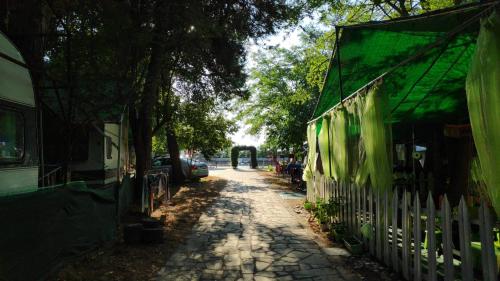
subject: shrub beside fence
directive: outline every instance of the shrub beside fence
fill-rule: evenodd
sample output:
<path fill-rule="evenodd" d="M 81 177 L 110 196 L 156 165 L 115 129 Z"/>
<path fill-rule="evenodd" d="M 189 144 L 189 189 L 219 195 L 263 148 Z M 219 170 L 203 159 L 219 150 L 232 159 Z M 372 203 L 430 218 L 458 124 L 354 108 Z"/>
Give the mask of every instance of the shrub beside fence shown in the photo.
<path fill-rule="evenodd" d="M 486 280 L 490 281 L 499 280 L 498 269 L 500 265 L 500 241 L 494 241 L 494 217 L 486 203 L 482 202 L 477 217 L 472 218 L 463 197 L 457 208 L 458 212 L 453 213 L 446 195 L 444 196 L 439 210 L 437 210 L 431 193 L 425 195 L 425 201 L 421 202 L 420 195 L 407 192 L 398 193 L 397 189 L 392 192 L 375 192 L 368 187 L 358 187 L 353 184 L 340 184 L 317 173 L 307 185 L 307 200 L 314 203 L 319 198 L 326 200 L 334 200 L 339 203 L 340 207 L 333 219 L 335 223 L 344 223 L 351 234 L 363 240 L 365 247 L 370 254 L 400 274 L 405 280 Z M 372 235 L 362 235 L 360 230 L 367 223 Z M 479 235 L 472 235 L 471 228 L 475 229 Z"/>

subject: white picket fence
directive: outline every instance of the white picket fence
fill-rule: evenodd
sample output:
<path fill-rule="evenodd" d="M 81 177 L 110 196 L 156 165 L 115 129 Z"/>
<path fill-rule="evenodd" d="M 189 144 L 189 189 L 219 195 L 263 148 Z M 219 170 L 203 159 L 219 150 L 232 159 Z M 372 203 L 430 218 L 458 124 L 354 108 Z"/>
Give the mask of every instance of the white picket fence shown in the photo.
<path fill-rule="evenodd" d="M 413 196 L 408 192 L 399 195 L 397 189 L 392 192 L 377 193 L 366 187 L 358 187 L 353 184 L 340 184 L 317 173 L 307 185 L 307 200 L 315 203 L 317 198 L 322 198 L 327 202 L 330 198 L 340 203 L 341 207 L 335 217 L 336 221 L 345 223 L 349 232 L 362 240 L 367 250 L 380 261 L 397 272 L 407 280 L 443 280 L 447 281 L 456 280 L 484 280 L 490 281 L 499 280 L 497 260 L 495 253 L 492 214 L 487 206 L 483 203 L 479 209 L 478 218 L 471 221 L 465 199 L 461 198 L 457 214 L 453 216 L 448 199 L 444 196 L 440 210 L 436 210 L 432 194 L 428 193 L 426 202 L 422 205 L 418 193 Z M 480 240 L 474 243 L 478 249 L 475 253 L 471 245 L 471 224 L 479 228 Z M 371 237 L 362 237 L 360 229 L 363 224 L 369 224 L 372 233 Z M 458 235 L 459 239 L 452 240 Z M 428 240 L 424 243 L 426 235 Z"/>

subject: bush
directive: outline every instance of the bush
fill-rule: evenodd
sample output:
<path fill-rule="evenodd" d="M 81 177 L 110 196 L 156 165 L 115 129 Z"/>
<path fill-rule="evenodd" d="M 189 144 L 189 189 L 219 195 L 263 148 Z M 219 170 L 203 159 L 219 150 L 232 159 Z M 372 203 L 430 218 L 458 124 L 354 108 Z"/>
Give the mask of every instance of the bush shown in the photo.
<path fill-rule="evenodd" d="M 318 222 L 322 224 L 327 223 L 330 219 L 331 218 L 335 216 L 338 211 L 340 207 L 340 203 L 330 199 L 327 203 L 322 199 L 318 199 L 316 203 L 315 207 L 313 211 L 314 212 L 314 216 L 318 221 Z"/>
<path fill-rule="evenodd" d="M 304 209 L 308 211 L 311 211 L 313 208 L 313 206 L 311 202 L 306 201 L 305 203 L 304 201 Z"/>
<path fill-rule="evenodd" d="M 314 210 L 314 216 L 318 221 L 321 224 L 327 223 L 329 219 L 328 213 L 327 210 L 327 203 L 326 205 L 323 199 L 318 199 Z"/>

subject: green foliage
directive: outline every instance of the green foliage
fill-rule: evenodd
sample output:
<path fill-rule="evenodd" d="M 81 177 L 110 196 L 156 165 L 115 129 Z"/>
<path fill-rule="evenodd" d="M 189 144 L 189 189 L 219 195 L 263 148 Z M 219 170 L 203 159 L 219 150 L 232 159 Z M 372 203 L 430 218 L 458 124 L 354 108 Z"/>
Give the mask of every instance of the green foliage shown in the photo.
<path fill-rule="evenodd" d="M 340 203 L 330 199 L 327 203 L 324 199 L 319 198 L 317 200 L 313 210 L 314 214 L 314 216 L 318 221 L 319 223 L 323 224 L 329 222 L 331 218 L 333 218 L 337 213 L 340 207 Z"/>
<path fill-rule="evenodd" d="M 315 206 L 314 211 L 314 216 L 318 221 L 320 224 L 324 224 L 328 222 L 333 214 L 334 208 L 332 203 L 332 206 L 329 202 L 327 203 L 322 199 L 318 199 Z"/>
<path fill-rule="evenodd" d="M 328 216 L 326 215 L 326 211 L 325 204 L 323 199 L 318 199 L 316 202 L 314 210 L 314 218 L 317 219 L 318 223 L 323 224 L 327 222 L 328 220 Z"/>
<path fill-rule="evenodd" d="M 280 48 L 258 53 L 256 58 L 256 65 L 250 72 L 251 83 L 250 90 L 252 98 L 244 103 L 239 116 L 250 126 L 249 133 L 254 134 L 264 132 L 266 136 L 266 147 L 278 149 L 294 148 L 298 151 L 306 137 L 305 134 L 306 122 L 310 117 L 314 108 L 315 102 L 319 94 L 319 88 L 308 83 L 306 78 L 308 70 L 305 47 L 295 47 L 290 50 Z"/>
<path fill-rule="evenodd" d="M 193 103 L 188 103 L 183 105 L 180 113 L 181 117 L 176 127 L 176 133 L 181 147 L 192 151 L 199 151 L 206 159 L 210 159 L 219 151 L 231 146 L 231 141 L 228 136 L 231 133 L 235 132 L 236 128 L 234 121 L 228 120 L 220 113 L 214 113 L 216 110 L 204 108 L 199 104 Z"/>
<path fill-rule="evenodd" d="M 239 118 L 243 119 L 250 127 L 249 134 L 266 133 L 266 146 L 274 149 L 287 148 L 293 148 L 297 151 L 300 146 L 306 139 L 306 123 L 310 118 L 316 102 L 323 85 L 324 78 L 329 66 L 335 39 L 335 31 L 332 27 L 336 25 L 344 25 L 376 20 L 382 20 L 417 14 L 440 8 L 448 7 L 465 1 L 442 0 L 398 1 L 377 0 L 365 1 L 335 0 L 303 0 L 305 10 L 319 15 L 319 19 L 308 26 L 302 26 L 301 43 L 297 46 L 289 49 L 279 48 L 270 48 L 257 54 L 255 58 L 256 64 L 250 71 L 250 91 L 252 98 L 244 100 L 244 109 L 240 112 Z M 327 27 L 326 31 L 317 28 L 322 25 Z"/>
<path fill-rule="evenodd" d="M 373 235 L 373 226 L 369 223 L 365 223 L 360 227 L 360 231 L 363 237 L 367 239 L 372 239 Z"/>
<path fill-rule="evenodd" d="M 320 21 L 331 26 L 336 25 L 341 25 L 364 22 L 371 20 L 391 19 L 403 16 L 415 15 L 437 9 L 463 4 L 467 2 L 474 2 L 474 0 L 402 0 L 395 1 L 391 0 L 371 0 L 363 1 L 341 0 L 306 0 L 307 8 L 316 11 L 320 16 Z"/>
<path fill-rule="evenodd" d="M 310 212 L 313 208 L 313 204 L 311 202 L 305 201 L 304 204 L 304 208 L 305 210 Z"/>
<path fill-rule="evenodd" d="M 257 168 L 257 161 L 256 157 L 257 151 L 255 147 L 251 146 L 234 146 L 231 150 L 231 160 L 232 166 L 233 168 L 237 168 L 238 164 L 238 160 L 240 152 L 241 151 L 249 151 L 251 155 L 251 161 L 250 165 L 253 169 Z"/>
<path fill-rule="evenodd" d="M 159 132 L 157 135 L 153 136 L 152 143 L 152 148 L 154 155 L 160 156 L 158 155 L 164 155 L 168 154 L 167 143 L 167 139 L 163 129 L 160 134 Z"/>

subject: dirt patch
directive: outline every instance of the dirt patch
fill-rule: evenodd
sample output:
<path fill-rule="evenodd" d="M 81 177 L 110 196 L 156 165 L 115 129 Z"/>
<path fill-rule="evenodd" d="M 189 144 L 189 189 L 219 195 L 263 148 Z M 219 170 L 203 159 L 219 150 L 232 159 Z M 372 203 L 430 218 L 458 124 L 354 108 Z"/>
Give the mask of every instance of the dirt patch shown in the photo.
<path fill-rule="evenodd" d="M 99 280 L 114 281 L 124 281 L 151 280 L 161 268 L 179 245 L 183 242 L 203 212 L 217 197 L 222 189 L 226 186 L 227 181 L 214 177 L 207 177 L 198 182 L 182 186 L 169 202 L 158 209 L 151 215 L 155 217 L 166 216 L 164 231 L 165 243 L 153 245 L 142 244 L 138 245 L 126 245 L 120 237 L 115 244 L 92 252 L 71 263 L 66 265 L 50 280 L 67 281 Z M 137 216 L 128 216 L 124 221 L 135 221 Z"/>

